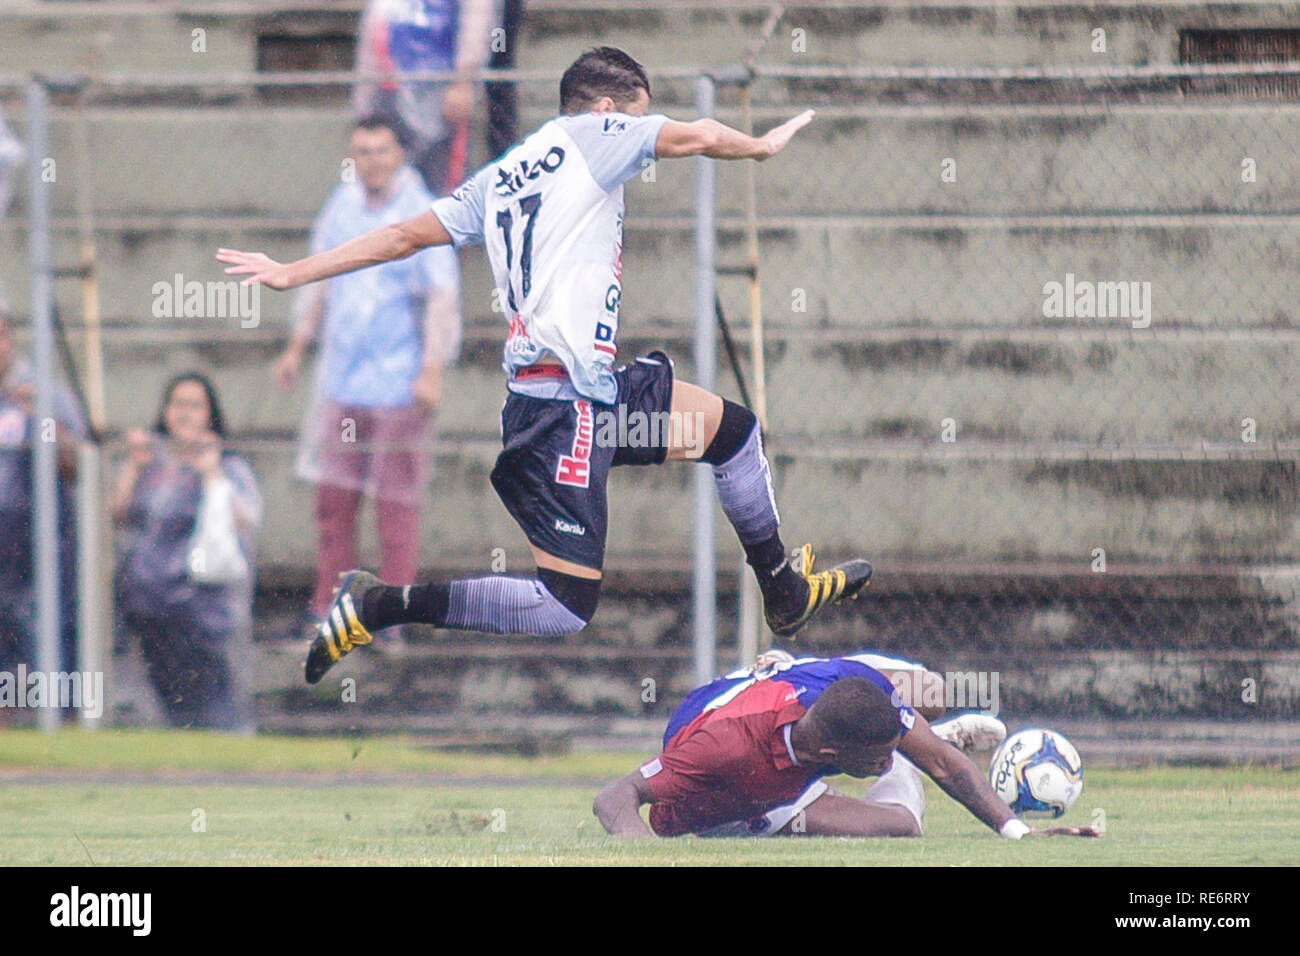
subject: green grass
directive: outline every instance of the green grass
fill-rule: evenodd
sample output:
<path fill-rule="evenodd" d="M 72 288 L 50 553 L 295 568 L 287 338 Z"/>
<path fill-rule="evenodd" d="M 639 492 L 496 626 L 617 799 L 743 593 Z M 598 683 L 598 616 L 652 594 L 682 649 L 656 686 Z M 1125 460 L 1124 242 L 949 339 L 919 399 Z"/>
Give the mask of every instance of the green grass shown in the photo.
<path fill-rule="evenodd" d="M 610 841 L 589 812 L 598 781 L 621 774 L 637 763 L 637 755 L 596 753 L 538 759 L 433 753 L 402 739 L 242 739 L 178 732 L 65 732 L 48 737 L 27 731 L 0 732 L 0 864 L 126 865 L 389 864 L 515 865 L 520 864 L 689 864 L 1158 865 L 1294 864 L 1300 857 L 1300 772 L 1258 768 L 1088 768 L 1085 794 L 1063 823 L 1090 823 L 1096 807 L 1105 811 L 1106 836 L 1100 840 L 1001 841 L 932 786 L 924 838 L 912 840 L 845 840 L 835 839 Z M 840 778 L 846 792 L 860 794 L 863 784 Z M 204 811 L 205 833 L 192 827 L 198 809 Z"/>
<path fill-rule="evenodd" d="M 412 772 L 468 777 L 601 777 L 625 774 L 636 759 L 605 752 L 582 752 L 560 757 L 527 758 L 476 753 L 448 753 L 432 750 L 404 736 L 360 737 L 301 737 L 279 736 L 240 737 L 201 731 L 177 731 L 105 730 L 92 733 L 71 728 L 51 734 L 27 729 L 0 731 L 0 767 L 154 771 L 162 770 L 351 773 L 389 773 Z"/>

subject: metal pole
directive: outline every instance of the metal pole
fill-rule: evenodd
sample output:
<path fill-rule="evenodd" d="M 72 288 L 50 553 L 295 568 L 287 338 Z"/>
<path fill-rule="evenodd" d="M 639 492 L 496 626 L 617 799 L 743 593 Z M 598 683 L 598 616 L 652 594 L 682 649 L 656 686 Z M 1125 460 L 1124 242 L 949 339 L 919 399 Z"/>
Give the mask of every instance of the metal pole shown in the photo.
<path fill-rule="evenodd" d="M 716 596 L 714 483 L 710 469 L 697 465 L 694 476 L 694 514 L 693 639 L 696 684 L 703 684 L 714 678 L 716 670 Z M 699 386 L 712 391 L 715 385 L 716 345 L 714 328 L 715 272 L 715 169 L 713 160 L 700 156 L 697 160 L 696 197 L 696 320 L 694 346 L 695 373 Z M 701 75 L 696 84 L 698 117 L 712 117 L 715 111 L 715 92 L 713 78 Z"/>
<path fill-rule="evenodd" d="M 78 655 L 76 667 L 86 679 L 94 680 L 94 675 L 103 672 L 103 654 L 104 640 L 101 580 L 102 576 L 100 532 L 103 520 L 101 493 L 101 449 L 92 443 L 82 442 L 79 451 L 76 523 L 77 527 L 78 632 Z M 98 717 L 90 716 L 89 710 L 83 707 L 81 714 L 81 725 L 89 730 L 101 726 L 103 710 Z M 103 708 L 106 702 L 101 698 L 97 704 Z"/>
<path fill-rule="evenodd" d="M 60 658 L 59 542 L 54 404 L 55 375 L 50 224 L 50 190 L 52 182 L 45 179 L 45 163 L 50 154 L 49 137 L 48 92 L 38 79 L 30 80 L 26 95 L 29 163 L 29 211 L 32 319 L 36 386 L 33 452 L 34 544 L 37 629 L 36 669 L 48 674 L 63 670 Z M 39 727 L 47 732 L 58 729 L 61 719 L 60 709 L 44 699 L 38 713 Z"/>

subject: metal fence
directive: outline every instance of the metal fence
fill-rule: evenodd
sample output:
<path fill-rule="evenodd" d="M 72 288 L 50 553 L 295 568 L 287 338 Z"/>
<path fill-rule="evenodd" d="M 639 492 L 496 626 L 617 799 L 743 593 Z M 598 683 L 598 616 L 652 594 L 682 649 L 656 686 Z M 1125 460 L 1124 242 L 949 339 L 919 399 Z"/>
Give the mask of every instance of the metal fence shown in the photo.
<path fill-rule="evenodd" d="M 676 70 L 653 76 L 656 109 L 763 129 L 811 104 L 820 114 L 784 155 L 762 165 L 657 163 L 629 182 L 621 340 L 626 355 L 664 344 L 684 377 L 762 402 L 789 545 L 812 539 L 827 558 L 861 552 L 876 562 L 878 602 L 856 612 L 857 643 L 954 648 L 1034 642 L 1059 651 L 1164 644 L 1195 652 L 1262 653 L 1294 642 L 1297 460 L 1300 452 L 1297 226 L 1300 222 L 1299 109 L 1292 101 L 1243 98 L 1240 82 L 1297 75 L 1300 66 L 1062 70 Z M 10 84 L 5 115 L 28 143 L 31 182 L 4 231 L 3 281 L 18 314 L 30 317 L 43 381 L 55 361 L 49 320 L 57 303 L 78 349 L 84 343 L 79 286 L 47 278 L 75 260 L 88 214 L 96 248 L 109 433 L 148 420 L 166 374 L 196 364 L 226 384 L 232 430 L 258 452 L 270 507 L 261 560 L 280 567 L 311 566 L 310 517 L 287 467 L 303 401 L 271 387 L 266 369 L 285 338 L 292 300 L 263 294 L 255 324 L 224 315 L 160 317 L 154 308 L 159 282 L 222 279 L 211 255 L 219 245 L 300 256 L 312 218 L 339 177 L 349 122 L 348 73 L 250 76 L 100 78 L 88 84 L 31 83 L 21 107 Z M 466 344 L 440 417 L 440 477 L 430 497 L 430 568 L 483 566 L 497 544 L 526 560 L 526 550 L 483 481 L 494 450 L 503 319 L 480 254 L 463 257 Z M 728 577 L 736 550 L 727 527 L 717 528 L 709 473 L 619 474 L 612 492 L 611 565 L 673 569 L 693 555 L 695 677 L 710 677 L 742 628 L 714 616 L 719 565 Z M 553 115 L 553 75 L 515 71 L 522 132 Z M 853 640 L 842 628 L 809 637 L 810 647 L 832 648 Z M 1239 81 L 1233 97 L 1200 91 L 1225 78 Z M 469 165 L 489 160 L 476 124 Z M 765 641 L 737 642 L 742 659 Z M 31 242 L 32 266 L 13 258 Z"/>

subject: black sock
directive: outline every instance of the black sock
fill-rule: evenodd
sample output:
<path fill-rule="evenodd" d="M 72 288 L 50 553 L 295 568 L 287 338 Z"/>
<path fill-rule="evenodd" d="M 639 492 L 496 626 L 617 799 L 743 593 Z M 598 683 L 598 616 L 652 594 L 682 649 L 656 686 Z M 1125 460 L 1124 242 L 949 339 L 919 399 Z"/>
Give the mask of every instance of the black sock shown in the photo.
<path fill-rule="evenodd" d="M 785 549 L 778 533 L 769 538 L 754 544 L 741 544 L 746 554 L 746 560 L 754 569 L 761 583 L 772 578 L 774 574 L 786 559 Z"/>
<path fill-rule="evenodd" d="M 445 623 L 450 599 L 450 583 L 431 583 L 425 585 L 373 587 L 365 592 L 359 612 L 363 623 L 367 629 L 373 632 L 401 624 L 420 623 L 441 626 Z"/>
<path fill-rule="evenodd" d="M 770 538 L 754 545 L 744 545 L 748 563 L 753 567 L 765 602 L 770 607 L 779 607 L 789 602 L 798 604 L 807 598 L 807 585 L 804 579 L 791 567 L 779 535 L 774 535 Z"/>

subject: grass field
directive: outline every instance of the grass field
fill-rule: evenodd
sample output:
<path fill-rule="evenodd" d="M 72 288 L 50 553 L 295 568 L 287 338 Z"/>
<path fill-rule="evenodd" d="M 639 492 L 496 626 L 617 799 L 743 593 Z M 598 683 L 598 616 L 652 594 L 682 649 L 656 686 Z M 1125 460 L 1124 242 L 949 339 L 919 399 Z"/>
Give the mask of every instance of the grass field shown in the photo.
<path fill-rule="evenodd" d="M 117 865 L 400 864 L 506 865 L 837 864 L 872 865 L 1288 865 L 1300 860 L 1300 771 L 1263 768 L 1087 768 L 1085 794 L 1062 822 L 1087 824 L 1102 810 L 1107 834 L 1100 840 L 1002 841 L 930 784 L 925 837 L 909 840 L 832 839 L 610 841 L 589 811 L 599 784 L 634 767 L 639 755 L 593 752 L 538 759 L 439 753 L 400 738 L 231 738 L 197 732 L 67 731 L 48 736 L 27 730 L 0 731 L 0 865 Z M 864 783 L 839 778 L 847 793 L 861 793 Z"/>

